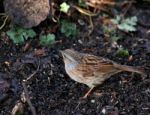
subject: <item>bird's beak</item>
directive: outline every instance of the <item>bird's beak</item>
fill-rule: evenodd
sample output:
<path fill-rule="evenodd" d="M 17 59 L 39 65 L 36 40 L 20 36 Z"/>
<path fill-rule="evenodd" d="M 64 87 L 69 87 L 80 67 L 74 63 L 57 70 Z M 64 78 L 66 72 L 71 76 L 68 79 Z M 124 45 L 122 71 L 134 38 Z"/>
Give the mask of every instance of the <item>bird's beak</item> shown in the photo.
<path fill-rule="evenodd" d="M 62 54 L 63 51 L 62 50 L 58 51 Z"/>
<path fill-rule="evenodd" d="M 64 57 L 64 51 L 62 50 L 58 51 L 60 52 L 63 57 Z"/>
<path fill-rule="evenodd" d="M 61 50 L 60 51 L 60 52 L 63 56 L 65 53 L 65 51 Z"/>
<path fill-rule="evenodd" d="M 71 56 L 70 57 L 70 53 L 66 50 L 60 50 L 60 54 L 61 53 L 64 60 L 66 59 L 73 60 Z"/>
<path fill-rule="evenodd" d="M 72 62 L 76 61 L 75 55 L 76 56 L 75 52 L 73 50 L 67 49 L 68 50 L 65 50 L 61 51 L 63 50 L 60 51 L 65 62 L 65 60 L 67 60 Z"/>
<path fill-rule="evenodd" d="M 62 50 L 58 51 L 62 54 L 60 55 L 63 55 L 63 51 Z"/>

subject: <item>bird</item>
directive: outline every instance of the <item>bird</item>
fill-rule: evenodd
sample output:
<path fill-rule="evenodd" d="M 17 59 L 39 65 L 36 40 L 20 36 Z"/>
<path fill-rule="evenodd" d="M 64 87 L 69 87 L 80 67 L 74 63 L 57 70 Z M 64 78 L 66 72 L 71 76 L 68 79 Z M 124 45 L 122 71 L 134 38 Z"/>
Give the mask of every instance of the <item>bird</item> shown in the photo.
<path fill-rule="evenodd" d="M 85 94 L 83 98 L 87 98 L 89 94 L 93 91 L 93 89 L 99 85 L 100 85 L 107 79 L 113 75 L 123 71 L 133 72 L 144 75 L 145 73 L 144 69 L 140 67 L 141 68 L 131 66 L 123 65 L 117 63 L 111 60 L 106 58 L 93 55 L 85 53 L 81 53 L 72 49 L 68 49 L 60 51 L 62 55 L 65 68 L 66 73 L 70 76 L 70 78 L 76 81 L 77 82 L 85 84 L 90 88 L 88 92 Z"/>

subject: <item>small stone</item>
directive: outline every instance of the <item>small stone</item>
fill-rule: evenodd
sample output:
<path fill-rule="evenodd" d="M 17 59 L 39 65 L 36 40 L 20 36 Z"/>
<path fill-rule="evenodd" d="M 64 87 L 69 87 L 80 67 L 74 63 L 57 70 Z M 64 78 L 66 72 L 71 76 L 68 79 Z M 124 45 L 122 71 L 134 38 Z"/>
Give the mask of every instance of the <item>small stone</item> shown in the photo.
<path fill-rule="evenodd" d="M 78 43 L 82 44 L 84 43 L 80 40 L 78 40 Z"/>
<path fill-rule="evenodd" d="M 95 103 L 95 100 L 93 99 L 92 98 L 91 103 Z"/>
<path fill-rule="evenodd" d="M 78 22 L 81 26 L 85 25 L 85 22 L 83 20 L 79 19 L 78 18 Z"/>
<path fill-rule="evenodd" d="M 104 108 L 103 106 L 102 112 L 101 110 L 102 114 L 107 115 L 119 115 L 119 112 L 117 107 L 109 106 L 105 106 Z"/>

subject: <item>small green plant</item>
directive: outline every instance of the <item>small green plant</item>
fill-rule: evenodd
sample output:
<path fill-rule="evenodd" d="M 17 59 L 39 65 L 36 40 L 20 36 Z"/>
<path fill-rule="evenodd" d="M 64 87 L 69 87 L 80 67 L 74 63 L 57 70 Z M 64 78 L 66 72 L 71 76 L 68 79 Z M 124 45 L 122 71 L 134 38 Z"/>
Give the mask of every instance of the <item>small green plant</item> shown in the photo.
<path fill-rule="evenodd" d="M 65 12 L 63 13 L 67 13 L 70 7 L 66 2 L 62 2 L 64 3 L 60 4 L 60 11 Z"/>
<path fill-rule="evenodd" d="M 78 0 L 78 5 L 81 7 L 86 7 L 87 6 L 84 0 Z"/>
<path fill-rule="evenodd" d="M 121 16 L 117 16 L 116 19 L 112 19 L 111 21 L 115 24 L 117 25 L 118 29 L 125 31 L 130 31 L 128 32 L 136 31 L 135 25 L 136 27 L 137 23 L 137 17 L 135 16 L 129 18 L 123 19 L 122 20 Z"/>
<path fill-rule="evenodd" d="M 116 30 L 112 27 L 103 26 L 103 30 L 104 34 L 107 34 L 105 35 L 109 36 L 111 42 L 116 42 L 120 39 L 122 38 L 119 36 L 118 35 L 116 32 Z"/>
<path fill-rule="evenodd" d="M 64 20 L 62 21 L 61 22 L 61 30 L 60 28 L 61 33 L 64 33 L 66 37 L 75 36 L 77 32 L 76 25 L 76 24 L 69 22 L 65 20 Z"/>
<path fill-rule="evenodd" d="M 27 29 L 19 27 L 15 27 L 11 29 L 6 32 L 6 33 L 13 42 L 13 43 L 17 44 L 21 44 L 22 43 L 29 38 L 34 38 L 36 35 L 35 31 L 32 29 Z"/>
<path fill-rule="evenodd" d="M 129 54 L 128 50 L 121 47 L 119 47 L 116 53 L 116 55 L 120 57 L 124 57 L 129 56 Z"/>
<path fill-rule="evenodd" d="M 40 45 L 44 46 L 53 44 L 55 41 L 55 35 L 53 34 L 49 34 L 47 35 L 41 35 L 40 38 Z"/>
<path fill-rule="evenodd" d="M 116 42 L 120 39 L 122 38 L 119 36 L 114 35 L 114 36 L 111 37 L 111 41 L 114 42 Z"/>

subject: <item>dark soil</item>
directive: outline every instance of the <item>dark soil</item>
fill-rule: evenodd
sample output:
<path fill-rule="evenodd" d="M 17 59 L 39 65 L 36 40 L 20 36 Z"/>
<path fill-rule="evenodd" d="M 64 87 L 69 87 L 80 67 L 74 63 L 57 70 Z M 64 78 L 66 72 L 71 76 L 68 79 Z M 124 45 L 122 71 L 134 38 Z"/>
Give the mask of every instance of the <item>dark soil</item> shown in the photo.
<path fill-rule="evenodd" d="M 126 14 L 128 16 L 132 16 L 134 15 L 138 17 L 137 31 L 132 33 L 128 32 L 118 31 L 118 34 L 123 37 L 117 43 L 122 46 L 129 51 L 130 56 L 122 57 L 117 56 L 116 53 L 117 49 L 113 47 L 110 41 L 104 38 L 104 34 L 102 30 L 102 24 L 99 16 L 93 18 L 94 30 L 90 35 L 87 35 L 88 31 L 88 23 L 84 17 L 74 15 L 68 19 L 76 23 L 79 31 L 77 36 L 74 38 L 66 38 L 63 33 L 62 35 L 59 30 L 55 32 L 57 42 L 50 47 L 41 47 L 36 39 L 27 41 L 22 45 L 14 45 L 8 38 L 5 34 L 5 32 L 1 32 L 0 43 L 0 115 L 7 115 L 11 114 L 13 107 L 19 102 L 23 103 L 24 109 L 23 114 L 28 115 L 32 114 L 31 109 L 27 103 L 22 102 L 21 97 L 23 91 L 22 80 L 26 79 L 37 70 L 39 64 L 39 69 L 27 85 L 28 92 L 33 106 L 35 107 L 37 115 L 99 115 L 103 114 L 110 115 L 149 115 L 150 113 L 150 44 L 150 33 L 146 32 L 150 29 L 150 23 L 149 19 L 150 13 L 150 7 L 147 7 L 147 4 L 141 4 L 137 3 L 132 5 Z M 84 100 L 80 98 L 90 89 L 83 84 L 80 84 L 72 80 L 68 76 L 65 71 L 64 66 L 61 55 L 59 51 L 68 48 L 72 48 L 78 51 L 92 54 L 105 57 L 115 61 L 119 63 L 134 66 L 141 66 L 145 69 L 147 76 L 142 76 L 138 74 L 125 72 L 120 73 L 113 76 L 107 80 L 94 91 L 88 98 Z M 52 22 L 47 20 L 37 27 L 34 28 L 37 33 L 39 33 L 48 29 L 47 23 L 48 24 L 56 25 Z M 44 51 L 41 56 L 35 53 L 35 49 Z M 78 22 L 78 19 L 81 19 L 85 21 L 85 25 L 81 26 Z M 23 50 L 28 43 L 30 47 L 25 51 Z M 132 59 L 128 59 L 132 57 Z"/>

